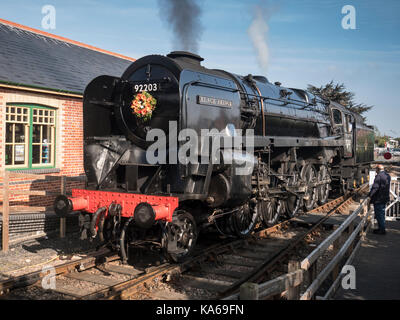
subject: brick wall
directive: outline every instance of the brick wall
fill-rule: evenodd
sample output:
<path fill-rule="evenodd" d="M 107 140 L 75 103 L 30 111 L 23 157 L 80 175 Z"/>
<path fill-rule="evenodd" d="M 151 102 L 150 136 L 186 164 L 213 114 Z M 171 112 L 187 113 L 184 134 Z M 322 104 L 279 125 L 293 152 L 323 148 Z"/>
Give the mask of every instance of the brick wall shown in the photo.
<path fill-rule="evenodd" d="M 0 116 L 0 147 L 1 145 L 0 152 L 0 168 L 2 169 L 4 162 L 4 158 L 3 156 L 5 148 L 4 143 L 4 137 L 3 139 L 4 133 L 4 129 L 3 129 L 5 126 L 3 119 L 4 119 L 5 107 L 5 101 L 4 96 L 5 98 L 5 92 L 0 89 L 0 111 L 1 109 Z"/>
<path fill-rule="evenodd" d="M 5 152 L 5 130 L 5 115 L 7 103 L 22 103 L 42 105 L 54 108 L 56 108 L 56 147 L 55 170 L 46 171 L 40 170 L 34 172 L 41 176 L 45 176 L 47 180 L 38 180 L 31 176 L 27 177 L 17 174 L 12 173 L 10 180 L 10 205 L 38 206 L 42 207 L 51 206 L 54 200 L 55 196 L 38 196 L 14 195 L 11 190 L 44 190 L 52 192 L 60 192 L 61 176 L 67 176 L 67 193 L 73 188 L 79 188 L 84 187 L 83 150 L 83 132 L 82 99 L 28 91 L 0 88 L 0 185 L 0 198 L 2 201 L 3 193 L 3 178 L 5 167 L 5 160 L 4 156 Z"/>
<path fill-rule="evenodd" d="M 62 119 L 62 128 L 61 135 L 62 139 L 61 146 L 58 150 L 58 154 L 62 160 L 62 170 L 65 175 L 77 175 L 83 173 L 83 126 L 82 105 L 82 101 L 69 99 L 61 102 L 63 116 Z"/>

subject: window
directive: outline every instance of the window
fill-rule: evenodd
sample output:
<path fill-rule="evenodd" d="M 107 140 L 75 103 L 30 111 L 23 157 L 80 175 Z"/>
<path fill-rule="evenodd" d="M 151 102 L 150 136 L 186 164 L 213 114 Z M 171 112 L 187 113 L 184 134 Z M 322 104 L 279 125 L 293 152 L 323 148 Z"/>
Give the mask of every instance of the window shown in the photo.
<path fill-rule="evenodd" d="M 352 133 L 353 131 L 353 117 L 350 115 L 346 115 L 346 127 L 347 133 Z"/>
<path fill-rule="evenodd" d="M 6 130 L 5 139 L 6 137 L 5 146 L 6 150 L 5 155 L 5 165 L 19 165 L 23 166 L 27 165 L 28 161 L 27 155 L 28 143 L 28 139 L 27 138 L 29 134 L 28 132 L 29 126 L 29 109 L 22 107 L 6 107 Z"/>
<path fill-rule="evenodd" d="M 334 123 L 340 125 L 338 124 L 342 124 L 342 116 L 340 110 L 336 109 L 333 109 L 333 115 Z"/>
<path fill-rule="evenodd" d="M 14 105 L 16 106 L 7 105 L 6 110 L 6 140 L 5 165 L 11 168 L 17 168 L 28 169 L 46 167 L 54 167 L 55 133 L 55 109 L 36 106 Z"/>

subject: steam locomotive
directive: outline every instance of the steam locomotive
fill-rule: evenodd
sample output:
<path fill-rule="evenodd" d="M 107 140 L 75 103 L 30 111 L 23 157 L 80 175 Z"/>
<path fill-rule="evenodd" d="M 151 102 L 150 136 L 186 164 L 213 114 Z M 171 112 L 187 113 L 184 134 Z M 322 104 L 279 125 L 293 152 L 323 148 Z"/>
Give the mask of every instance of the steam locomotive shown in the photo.
<path fill-rule="evenodd" d="M 367 180 L 370 163 L 373 159 L 374 130 L 365 124 L 360 116 L 331 101 L 326 101 L 304 90 L 285 88 L 278 82 L 272 83 L 265 77 L 252 75 L 242 76 L 219 70 L 208 69 L 200 65 L 204 58 L 189 52 L 175 51 L 166 56 L 150 55 L 133 62 L 120 78 L 105 75 L 96 78 L 86 87 L 83 106 L 84 128 L 84 164 L 88 186 L 84 189 L 73 189 L 70 197 L 59 195 L 53 205 L 57 214 L 63 217 L 72 211 L 79 211 L 82 236 L 97 237 L 120 251 L 123 262 L 127 261 L 129 247 L 144 246 L 162 251 L 170 261 L 180 261 L 192 253 L 200 232 L 213 229 L 230 236 L 247 237 L 259 222 L 267 226 L 274 225 L 281 216 L 292 217 L 301 210 L 306 211 L 326 202 L 331 191 L 345 192 Z M 190 161 L 157 161 L 153 160 L 185 158 L 190 150 Z M 189 143 L 196 134 L 203 143 L 196 147 Z M 207 128 L 209 133 L 201 135 Z M 230 144 L 226 138 L 233 138 Z"/>

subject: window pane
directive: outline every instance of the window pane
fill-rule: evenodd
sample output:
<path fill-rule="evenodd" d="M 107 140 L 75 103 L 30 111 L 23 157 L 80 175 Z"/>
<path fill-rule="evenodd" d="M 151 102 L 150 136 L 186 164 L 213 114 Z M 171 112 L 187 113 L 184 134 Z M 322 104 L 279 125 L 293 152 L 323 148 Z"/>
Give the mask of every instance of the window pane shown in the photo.
<path fill-rule="evenodd" d="M 21 114 L 22 109 L 21 108 L 17 108 L 17 114 Z"/>
<path fill-rule="evenodd" d="M 15 145 L 14 153 L 15 151 L 14 158 L 14 164 L 16 165 L 20 164 L 24 164 L 25 160 L 25 145 Z"/>
<path fill-rule="evenodd" d="M 51 157 L 50 146 L 47 144 L 43 144 L 42 147 L 42 162 L 43 164 L 52 162 L 51 161 L 50 155 Z"/>
<path fill-rule="evenodd" d="M 32 148 L 32 163 L 35 164 L 40 164 L 40 145 L 33 145 Z"/>
<path fill-rule="evenodd" d="M 15 123 L 15 143 L 24 143 L 25 141 L 25 128 L 24 124 L 17 123 L 16 125 Z"/>
<path fill-rule="evenodd" d="M 11 165 L 12 163 L 12 145 L 6 145 L 6 149 L 5 164 L 7 165 Z"/>
<path fill-rule="evenodd" d="M 339 110 L 335 109 L 333 111 L 333 115 L 335 124 L 342 124 L 342 119 L 341 112 Z"/>
<path fill-rule="evenodd" d="M 24 109 L 23 112 L 25 114 L 27 114 L 28 113 L 28 109 Z"/>
<path fill-rule="evenodd" d="M 12 143 L 13 128 L 13 124 L 7 123 L 6 124 L 6 142 Z"/>
<path fill-rule="evenodd" d="M 32 142 L 35 143 L 40 143 L 40 138 L 41 140 L 40 133 L 40 127 L 42 126 L 38 125 L 33 125 L 33 131 Z"/>
<path fill-rule="evenodd" d="M 53 142 L 51 140 L 51 128 L 52 127 L 44 125 L 46 126 L 43 126 L 42 137 L 42 142 L 45 143 L 49 143 Z"/>

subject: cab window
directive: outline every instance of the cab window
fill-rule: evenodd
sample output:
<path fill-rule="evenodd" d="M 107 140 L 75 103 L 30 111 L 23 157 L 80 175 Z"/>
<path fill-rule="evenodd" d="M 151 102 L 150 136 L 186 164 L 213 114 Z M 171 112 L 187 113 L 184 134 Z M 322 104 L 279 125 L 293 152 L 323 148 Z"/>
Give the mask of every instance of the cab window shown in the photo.
<path fill-rule="evenodd" d="M 342 115 L 340 111 L 341 110 L 335 109 L 333 109 L 333 117 L 334 123 L 338 125 L 342 124 Z"/>

